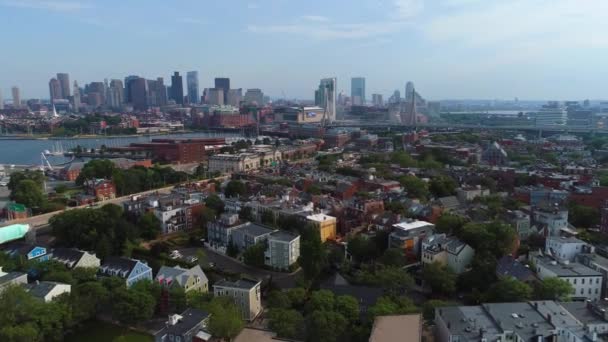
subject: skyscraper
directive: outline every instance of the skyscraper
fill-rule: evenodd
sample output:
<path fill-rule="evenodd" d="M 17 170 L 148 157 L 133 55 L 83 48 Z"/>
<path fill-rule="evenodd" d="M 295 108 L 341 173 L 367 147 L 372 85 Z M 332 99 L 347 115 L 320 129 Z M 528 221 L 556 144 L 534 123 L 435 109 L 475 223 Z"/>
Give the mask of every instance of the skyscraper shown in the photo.
<path fill-rule="evenodd" d="M 77 81 L 74 81 L 73 90 L 73 108 L 75 112 L 79 112 L 79 111 L 81 104 L 81 99 L 80 90 L 78 86 Z"/>
<path fill-rule="evenodd" d="M 49 90 L 51 103 L 52 103 L 56 100 L 61 99 L 63 99 L 62 90 L 60 82 L 55 78 L 51 78 L 49 82 Z"/>
<path fill-rule="evenodd" d="M 240 88 L 238 89 L 229 89 L 227 98 L 225 100 L 225 104 L 236 107 L 240 107 L 240 103 L 242 100 L 242 89 Z"/>
<path fill-rule="evenodd" d="M 88 87 L 88 90 L 87 95 L 92 94 L 90 93 L 97 94 L 98 94 L 100 103 L 96 106 L 101 106 L 105 105 L 106 101 L 105 100 L 105 86 L 104 82 L 91 82 Z M 89 101 L 89 105 L 90 104 L 92 103 L 97 104 L 97 100 L 94 100 L 94 102 Z M 94 98 L 98 95 L 93 95 Z"/>
<path fill-rule="evenodd" d="M 125 94 L 123 83 L 120 79 L 112 79 L 109 86 L 110 90 L 109 89 L 110 95 L 109 93 L 110 99 L 110 106 L 113 108 L 119 108 L 124 102 L 124 92 Z"/>
<path fill-rule="evenodd" d="M 409 80 L 406 84 L 405 91 L 405 97 L 406 101 L 409 101 L 414 98 L 414 83 L 410 81 Z"/>
<path fill-rule="evenodd" d="M 60 98 L 67 99 L 70 97 L 70 85 L 69 74 L 65 73 L 57 73 L 57 80 L 58 80 L 60 84 L 62 97 Z"/>
<path fill-rule="evenodd" d="M 244 97 L 245 102 L 249 104 L 253 104 L 254 103 L 260 106 L 264 105 L 264 95 L 261 89 L 257 89 L 253 88 L 255 89 L 247 89 L 247 90 Z"/>
<path fill-rule="evenodd" d="M 383 96 L 380 94 L 372 94 L 372 102 L 375 107 L 382 107 L 383 105 Z"/>
<path fill-rule="evenodd" d="M 187 90 L 189 103 L 194 104 L 200 103 L 199 102 L 200 97 L 199 92 L 199 82 L 198 71 L 190 71 L 188 72 L 187 73 Z"/>
<path fill-rule="evenodd" d="M 351 100 L 353 105 L 365 105 L 366 101 L 365 82 L 365 78 L 361 77 L 355 77 L 351 79 Z"/>
<path fill-rule="evenodd" d="M 207 94 L 207 103 L 211 105 L 224 105 L 224 93 L 223 89 L 213 88 L 209 88 Z"/>
<path fill-rule="evenodd" d="M 315 92 L 315 104 L 325 109 L 325 117 L 326 121 L 330 123 L 336 120 L 336 113 L 337 91 L 336 93 L 337 85 L 337 78 L 326 78 L 321 80 L 318 88 Z"/>
<path fill-rule="evenodd" d="M 218 89 L 222 89 L 223 93 L 224 100 L 226 100 L 228 96 L 228 92 L 230 89 L 230 79 L 228 78 L 215 78 L 215 88 Z"/>
<path fill-rule="evenodd" d="M 142 78 L 138 78 L 131 81 L 130 84 L 130 93 L 132 97 L 132 102 L 134 109 L 139 110 L 146 110 L 148 107 L 148 88 L 146 79 Z"/>
<path fill-rule="evenodd" d="M 179 72 L 176 71 L 171 78 L 171 98 L 178 104 L 183 104 L 184 102 L 183 81 L 182 76 L 179 75 Z"/>
<path fill-rule="evenodd" d="M 2 91 L 0 88 L 0 110 L 3 110 L 4 108 L 4 100 L 2 95 Z"/>
<path fill-rule="evenodd" d="M 13 105 L 14 108 L 20 108 L 21 106 L 21 101 L 20 90 L 17 86 L 13 86 L 11 90 L 12 93 Z"/>
<path fill-rule="evenodd" d="M 124 102 L 128 103 L 132 103 L 132 97 L 130 92 L 131 90 L 130 83 L 135 80 L 139 78 L 140 77 L 135 75 L 132 75 L 125 77 L 124 86 L 125 91 L 124 98 Z"/>

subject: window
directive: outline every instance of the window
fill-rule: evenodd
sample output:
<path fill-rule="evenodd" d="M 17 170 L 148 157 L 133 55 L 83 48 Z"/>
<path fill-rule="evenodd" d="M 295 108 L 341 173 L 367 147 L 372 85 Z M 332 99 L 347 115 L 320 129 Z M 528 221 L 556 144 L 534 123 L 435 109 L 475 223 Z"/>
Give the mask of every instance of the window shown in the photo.
<path fill-rule="evenodd" d="M 581 281 L 582 284 L 585 284 L 585 278 L 582 278 Z"/>
<path fill-rule="evenodd" d="M 575 284 L 576 286 L 577 282 L 577 279 L 575 278 L 573 282 L 573 284 Z"/>

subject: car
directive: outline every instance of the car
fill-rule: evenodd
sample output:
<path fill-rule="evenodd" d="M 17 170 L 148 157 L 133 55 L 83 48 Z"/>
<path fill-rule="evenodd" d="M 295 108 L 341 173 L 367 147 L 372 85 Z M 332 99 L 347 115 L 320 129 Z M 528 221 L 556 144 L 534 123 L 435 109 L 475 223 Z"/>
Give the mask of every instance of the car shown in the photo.
<path fill-rule="evenodd" d="M 190 263 L 193 263 L 198 261 L 198 257 L 194 256 L 191 256 L 187 258 L 186 261 Z"/>

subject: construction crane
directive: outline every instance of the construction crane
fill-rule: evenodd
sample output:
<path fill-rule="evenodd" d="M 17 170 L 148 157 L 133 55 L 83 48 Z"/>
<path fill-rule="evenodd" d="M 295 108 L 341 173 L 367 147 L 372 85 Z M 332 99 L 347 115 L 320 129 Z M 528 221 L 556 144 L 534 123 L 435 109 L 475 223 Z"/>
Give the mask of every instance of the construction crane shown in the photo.
<path fill-rule="evenodd" d="M 40 170 L 44 172 L 45 171 L 52 171 L 53 169 L 53 168 L 46 156 L 46 155 L 43 151 L 41 154 L 41 161 Z"/>

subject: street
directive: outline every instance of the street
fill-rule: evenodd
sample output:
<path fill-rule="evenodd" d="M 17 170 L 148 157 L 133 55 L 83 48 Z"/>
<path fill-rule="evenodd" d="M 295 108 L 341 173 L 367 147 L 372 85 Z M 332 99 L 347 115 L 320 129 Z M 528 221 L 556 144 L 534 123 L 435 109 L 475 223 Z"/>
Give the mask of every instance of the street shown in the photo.
<path fill-rule="evenodd" d="M 296 286 L 295 281 L 300 271 L 300 270 L 291 273 L 276 272 L 257 268 L 246 265 L 227 256 L 223 255 L 205 247 L 184 248 L 179 250 L 183 257 L 196 256 L 197 249 L 203 249 L 206 255 L 206 261 L 209 263 L 214 263 L 216 269 L 224 270 L 233 273 L 244 274 L 260 280 L 270 277 L 272 278 L 273 283 L 282 288 L 291 288 Z"/>

